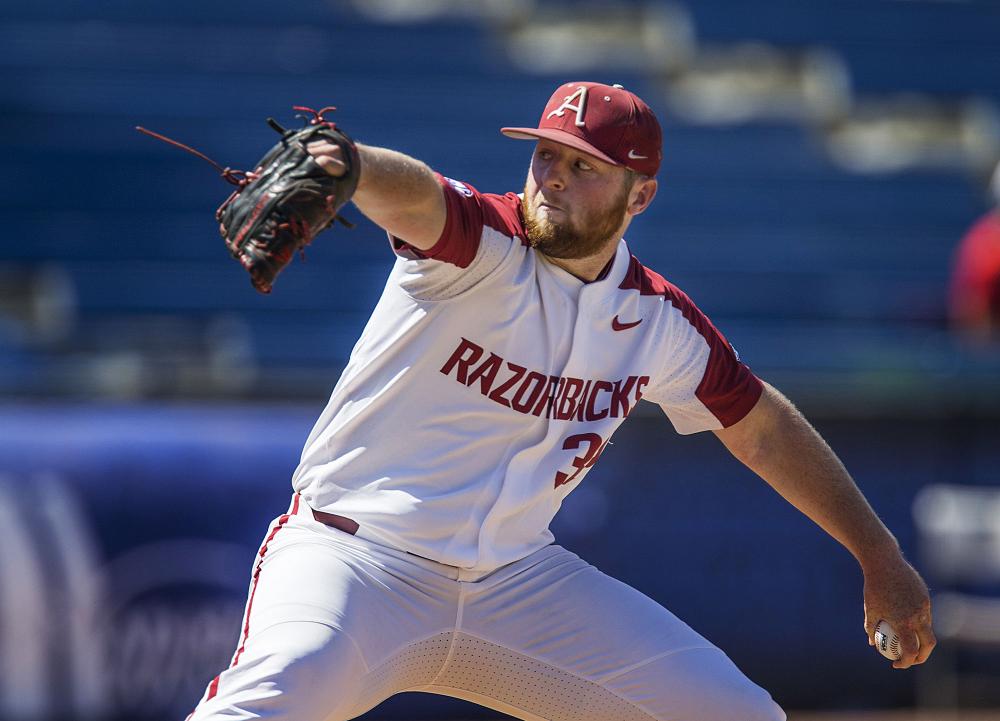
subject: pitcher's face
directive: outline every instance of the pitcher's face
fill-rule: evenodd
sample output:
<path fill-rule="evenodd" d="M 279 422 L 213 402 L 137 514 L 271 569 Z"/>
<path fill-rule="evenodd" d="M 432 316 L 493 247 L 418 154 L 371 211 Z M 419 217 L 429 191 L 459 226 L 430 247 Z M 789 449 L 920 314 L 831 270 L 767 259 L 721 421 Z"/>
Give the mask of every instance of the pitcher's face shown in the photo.
<path fill-rule="evenodd" d="M 543 139 L 538 141 L 532 159 L 524 190 L 523 209 L 529 244 L 549 257 L 567 259 L 586 258 L 599 252 L 611 242 L 617 242 L 627 217 L 632 183 L 626 170 L 559 143 Z"/>

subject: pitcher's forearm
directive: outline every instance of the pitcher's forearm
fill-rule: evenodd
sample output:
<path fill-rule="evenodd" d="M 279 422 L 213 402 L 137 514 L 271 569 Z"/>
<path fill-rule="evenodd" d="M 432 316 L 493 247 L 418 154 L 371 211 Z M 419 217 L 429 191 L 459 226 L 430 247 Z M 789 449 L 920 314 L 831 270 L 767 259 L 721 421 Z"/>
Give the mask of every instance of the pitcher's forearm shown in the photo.
<path fill-rule="evenodd" d="M 758 405 L 745 420 L 749 425 L 744 429 L 734 427 L 718 434 L 734 455 L 769 484 L 784 498 L 847 548 L 864 568 L 899 552 L 897 541 L 878 517 L 832 449 L 793 405 L 773 387 L 767 386 Z"/>
<path fill-rule="evenodd" d="M 393 235 L 422 250 L 427 250 L 435 244 L 444 230 L 447 213 L 443 189 L 431 169 L 424 163 L 397 151 L 360 144 L 356 144 L 360 165 L 358 182 L 352 200 L 358 209 L 375 223 Z M 348 167 L 342 149 L 331 142 L 319 141 L 307 146 L 316 163 L 333 176 L 343 176 Z"/>
<path fill-rule="evenodd" d="M 876 514 L 855 483 L 842 463 L 829 446 L 798 412 L 792 409 L 797 417 L 773 442 L 786 447 L 769 458 L 759 460 L 760 469 L 754 469 L 781 495 L 847 548 L 863 567 L 879 563 L 886 555 L 897 554 L 899 550 L 897 541 Z"/>
<path fill-rule="evenodd" d="M 444 228 L 446 213 L 443 191 L 432 170 L 423 162 L 396 151 L 372 146 L 359 145 L 361 171 L 358 186 L 352 200 L 361 212 L 382 228 L 421 249 L 427 249 L 435 243 Z"/>

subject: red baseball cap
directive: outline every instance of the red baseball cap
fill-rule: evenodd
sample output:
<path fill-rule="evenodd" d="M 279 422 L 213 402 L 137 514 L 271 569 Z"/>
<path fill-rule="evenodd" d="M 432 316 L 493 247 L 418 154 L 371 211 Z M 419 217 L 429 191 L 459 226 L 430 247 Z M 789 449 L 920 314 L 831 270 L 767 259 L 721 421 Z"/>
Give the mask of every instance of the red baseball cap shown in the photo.
<path fill-rule="evenodd" d="M 574 82 L 560 86 L 550 98 L 543 112 L 537 128 L 511 127 L 500 128 L 503 135 L 518 139 L 548 139 L 571 147 L 613 164 L 629 168 L 643 175 L 654 176 L 658 171 L 662 156 L 662 131 L 654 113 L 644 101 L 619 85 L 608 85 L 590 82 Z"/>

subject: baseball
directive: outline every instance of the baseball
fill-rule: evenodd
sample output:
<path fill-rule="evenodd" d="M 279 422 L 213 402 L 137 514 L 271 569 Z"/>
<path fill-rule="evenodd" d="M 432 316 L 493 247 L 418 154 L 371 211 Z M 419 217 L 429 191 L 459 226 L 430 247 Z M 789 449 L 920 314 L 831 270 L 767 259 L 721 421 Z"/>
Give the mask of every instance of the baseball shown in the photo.
<path fill-rule="evenodd" d="M 901 657 L 900 650 L 900 639 L 897 633 L 888 622 L 884 620 L 880 620 L 876 626 L 874 635 L 875 641 L 875 645 L 880 654 L 891 660 L 897 660 Z"/>

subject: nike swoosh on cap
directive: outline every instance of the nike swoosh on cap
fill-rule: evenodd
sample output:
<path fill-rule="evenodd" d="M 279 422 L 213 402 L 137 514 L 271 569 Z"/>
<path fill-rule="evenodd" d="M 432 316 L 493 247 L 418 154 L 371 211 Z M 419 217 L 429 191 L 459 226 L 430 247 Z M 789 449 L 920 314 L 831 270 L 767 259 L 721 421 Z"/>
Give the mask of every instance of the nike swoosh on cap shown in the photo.
<path fill-rule="evenodd" d="M 612 321 L 612 329 L 615 331 L 621 331 L 629 329 L 634 327 L 638 325 L 642 322 L 641 318 L 637 321 L 626 323 L 622 323 L 617 315 L 616 315 Z"/>
<path fill-rule="evenodd" d="M 629 159 L 648 159 L 648 156 L 640 155 L 635 153 L 634 149 L 629 151 L 628 156 Z"/>

